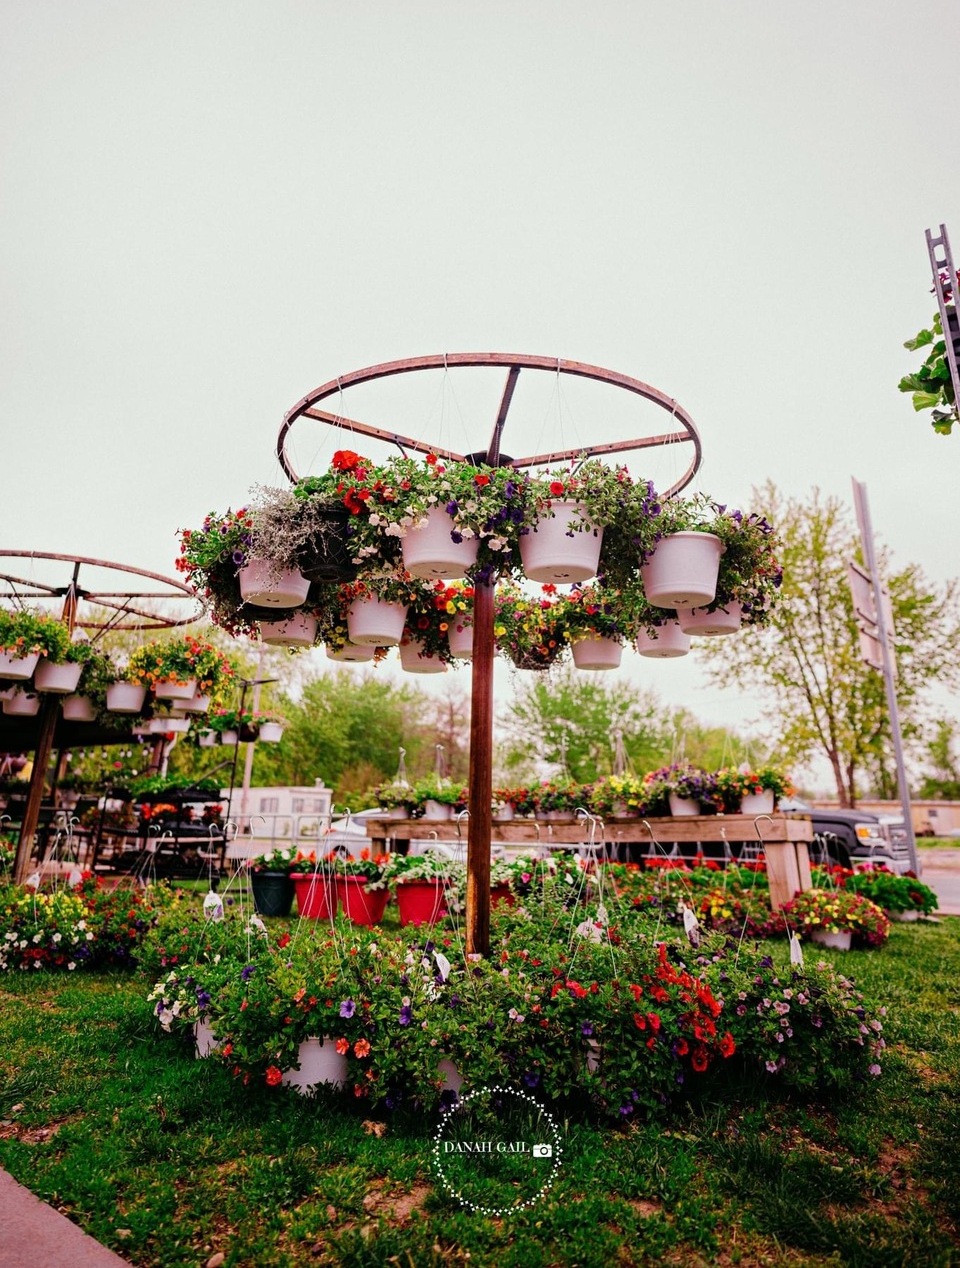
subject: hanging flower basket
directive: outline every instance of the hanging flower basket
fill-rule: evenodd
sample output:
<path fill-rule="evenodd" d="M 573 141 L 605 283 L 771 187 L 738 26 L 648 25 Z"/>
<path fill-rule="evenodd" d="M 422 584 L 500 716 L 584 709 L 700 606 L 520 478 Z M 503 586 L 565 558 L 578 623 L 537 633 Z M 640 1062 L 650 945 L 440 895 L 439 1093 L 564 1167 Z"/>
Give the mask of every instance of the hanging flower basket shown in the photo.
<path fill-rule="evenodd" d="M 376 652 L 375 645 L 360 645 L 347 642 L 344 646 L 337 648 L 327 645 L 326 654 L 329 659 L 344 663 L 364 663 L 372 661 Z"/>
<path fill-rule="evenodd" d="M 461 579 L 476 562 L 479 546 L 478 538 L 463 538 L 458 542 L 452 539 L 451 534 L 455 529 L 454 521 L 444 508 L 434 508 L 418 526 L 408 529 L 401 542 L 402 555 L 404 568 L 414 576 L 421 579 Z"/>
<path fill-rule="evenodd" d="M 396 885 L 396 896 L 401 926 L 411 925 L 434 924 L 448 913 L 444 897 L 445 884 L 442 879 L 429 880 L 404 881 Z"/>
<path fill-rule="evenodd" d="M 386 888 L 370 890 L 367 886 L 367 879 L 361 876 L 337 875 L 336 880 L 336 889 L 338 901 L 342 904 L 345 915 L 352 923 L 368 927 L 381 924 L 390 893 Z"/>
<path fill-rule="evenodd" d="M 636 649 L 641 656 L 652 658 L 673 658 L 687 655 L 690 649 L 690 636 L 683 632 L 677 620 L 671 620 L 658 627 L 639 630 L 636 641 Z"/>
<path fill-rule="evenodd" d="M 72 694 L 64 698 L 62 705 L 63 718 L 68 721 L 81 722 L 93 722 L 96 718 L 96 708 L 92 700 L 88 696 Z"/>
<path fill-rule="evenodd" d="M 696 799 L 683 797 L 671 792 L 669 796 L 669 806 L 671 816 L 676 817 L 694 816 L 702 813 L 700 804 Z"/>
<path fill-rule="evenodd" d="M 715 597 L 722 547 L 721 538 L 708 532 L 682 531 L 662 538 L 648 561 L 640 566 L 644 591 L 648 602 L 658 607 L 671 608 L 708 606 Z"/>
<path fill-rule="evenodd" d="M 239 743 L 239 732 L 235 729 L 225 729 L 220 734 L 220 745 L 234 747 Z"/>
<path fill-rule="evenodd" d="M 448 631 L 448 642 L 450 650 L 452 656 L 458 659 L 471 659 L 473 654 L 473 628 L 472 623 L 459 620 L 455 622 L 451 621 Z"/>
<path fill-rule="evenodd" d="M 30 679 L 34 674 L 40 658 L 38 653 L 33 653 L 23 656 L 18 656 L 0 652 L 0 679 L 23 681 Z"/>
<path fill-rule="evenodd" d="M 250 874 L 251 888 L 255 909 L 259 915 L 271 917 L 289 917 L 295 893 L 294 883 L 286 871 L 268 871 L 252 870 Z"/>
<path fill-rule="evenodd" d="M 296 612 L 284 620 L 260 621 L 260 634 L 262 642 L 269 645 L 293 647 L 312 647 L 316 641 L 318 624 L 316 617 L 304 612 Z"/>
<path fill-rule="evenodd" d="M 401 642 L 408 606 L 369 596 L 359 596 L 353 600 L 347 612 L 347 622 L 350 643 L 374 646 L 394 646 Z"/>
<path fill-rule="evenodd" d="M 14 690 L 10 696 L 3 701 L 3 711 L 4 715 L 23 717 L 34 716 L 40 711 L 40 696 L 19 688 Z"/>
<path fill-rule="evenodd" d="M 299 551 L 297 560 L 301 572 L 310 582 L 338 582 L 351 581 L 356 577 L 357 569 L 351 557 L 347 530 L 350 514 L 346 507 L 333 505 L 315 510 L 312 517 L 314 531 Z"/>
<path fill-rule="evenodd" d="M 38 664 L 34 676 L 34 687 L 38 691 L 47 693 L 69 695 L 76 691 L 82 671 L 83 665 L 77 662 L 54 663 L 45 659 Z"/>
<path fill-rule="evenodd" d="M 318 872 L 302 873 L 295 873 L 289 875 L 294 884 L 299 915 L 305 919 L 326 920 L 336 915 L 338 899 L 334 878 Z"/>
<path fill-rule="evenodd" d="M 214 747 L 218 742 L 218 737 L 216 732 L 210 729 L 206 729 L 198 732 L 197 742 L 200 747 Z"/>
<path fill-rule="evenodd" d="M 421 642 L 415 639 L 410 639 L 406 642 L 401 644 L 399 651 L 402 668 L 408 673 L 427 674 L 442 673 L 446 671 L 447 666 L 439 656 L 430 654 L 425 651 Z"/>
<path fill-rule="evenodd" d="M 689 609 L 677 608 L 677 616 L 681 629 L 688 635 L 716 637 L 739 632 L 742 620 L 742 604 L 732 602 L 712 610 L 705 608 Z"/>
<path fill-rule="evenodd" d="M 292 1087 L 303 1095 L 309 1095 L 311 1089 L 321 1084 L 342 1088 L 347 1083 L 348 1071 L 346 1054 L 339 1053 L 335 1039 L 311 1037 L 303 1041 L 299 1046 L 297 1060 L 299 1068 L 286 1070 L 280 1079 L 281 1085 Z"/>
<path fill-rule="evenodd" d="M 142 710 L 146 695 L 146 687 L 134 683 L 118 682 L 108 687 L 106 693 L 106 707 L 110 712 L 137 714 Z"/>
<path fill-rule="evenodd" d="M 270 560 L 250 560 L 238 571 L 241 597 L 244 602 L 275 610 L 296 608 L 306 601 L 310 583 L 298 570 L 277 568 Z"/>
<path fill-rule="evenodd" d="M 161 699 L 183 701 L 190 701 L 197 693 L 197 681 L 195 677 L 181 682 L 173 681 L 157 682 L 154 689 L 155 697 Z"/>
<path fill-rule="evenodd" d="M 538 519 L 531 531 L 520 537 L 520 551 L 524 574 L 528 579 L 539 582 L 561 584 L 585 581 L 596 575 L 602 543 L 603 529 L 576 527 L 585 518 L 585 507 L 580 503 L 560 501 L 553 504 L 554 515 Z"/>
<path fill-rule="evenodd" d="M 618 640 L 596 636 L 584 638 L 571 644 L 574 665 L 581 670 L 611 670 L 619 667 L 622 659 L 622 645 Z"/>
<path fill-rule="evenodd" d="M 277 743 L 281 741 L 284 729 L 282 725 L 276 722 L 270 721 L 265 721 L 260 724 L 259 733 L 259 741 L 267 743 Z"/>
<path fill-rule="evenodd" d="M 812 941 L 829 948 L 844 951 L 850 950 L 852 939 L 852 934 L 850 930 L 835 932 L 824 929 L 816 928 L 810 931 L 809 936 Z"/>
<path fill-rule="evenodd" d="M 748 793 L 742 797 L 740 805 L 740 813 L 752 815 L 773 814 L 775 807 L 775 793 L 771 790 L 765 790 L 759 793 Z"/>
<path fill-rule="evenodd" d="M 192 713 L 206 713 L 210 709 L 211 703 L 211 699 L 210 695 L 203 695 L 195 694 L 190 700 L 183 700 L 178 707 L 185 712 Z"/>

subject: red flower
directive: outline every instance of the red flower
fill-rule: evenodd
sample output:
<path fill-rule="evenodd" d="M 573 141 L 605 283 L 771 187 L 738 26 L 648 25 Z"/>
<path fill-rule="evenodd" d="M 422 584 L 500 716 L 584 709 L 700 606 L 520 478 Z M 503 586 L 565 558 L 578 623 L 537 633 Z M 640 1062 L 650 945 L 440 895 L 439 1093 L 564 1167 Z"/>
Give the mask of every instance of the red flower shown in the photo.
<path fill-rule="evenodd" d="M 563 483 L 557 479 L 551 482 L 549 487 L 551 495 L 558 497 L 562 496 L 565 491 L 565 487 Z"/>
<path fill-rule="evenodd" d="M 367 1056 L 370 1051 L 370 1043 L 365 1039 L 359 1039 L 354 1045 L 354 1052 L 357 1057 L 360 1058 Z"/>
<path fill-rule="evenodd" d="M 641 1030 L 645 1030 L 647 1026 L 647 1022 L 642 1013 L 633 1013 L 633 1019 L 636 1027 Z"/>
<path fill-rule="evenodd" d="M 364 502 L 370 498 L 370 491 L 366 489 L 351 489 L 347 490 L 343 497 L 343 503 L 352 515 L 359 515 L 364 511 Z"/>
<path fill-rule="evenodd" d="M 728 1058 L 733 1055 L 736 1050 L 736 1044 L 731 1034 L 727 1031 L 720 1041 L 719 1048 L 723 1057 Z"/>
<path fill-rule="evenodd" d="M 282 1072 L 277 1066 L 269 1066 L 266 1071 L 265 1075 L 266 1081 L 269 1086 L 276 1086 L 282 1081 Z"/>
<path fill-rule="evenodd" d="M 287 946 L 291 940 L 291 936 L 287 931 L 278 939 L 278 945 L 281 949 Z"/>
<path fill-rule="evenodd" d="M 691 1059 L 692 1068 L 697 1072 L 704 1072 L 708 1068 L 709 1058 L 707 1051 L 704 1047 L 698 1046 L 694 1050 Z"/>
<path fill-rule="evenodd" d="M 338 450 L 333 455 L 331 465 L 334 470 L 348 472 L 355 469 L 360 460 L 359 456 L 356 452 L 348 450 Z"/>
<path fill-rule="evenodd" d="M 433 466 L 437 464 L 438 459 L 437 455 L 433 453 L 428 453 L 424 461 L 429 465 Z"/>
<path fill-rule="evenodd" d="M 474 483 L 480 487 L 488 485 L 490 482 L 490 477 L 484 474 L 479 474 L 474 477 Z"/>

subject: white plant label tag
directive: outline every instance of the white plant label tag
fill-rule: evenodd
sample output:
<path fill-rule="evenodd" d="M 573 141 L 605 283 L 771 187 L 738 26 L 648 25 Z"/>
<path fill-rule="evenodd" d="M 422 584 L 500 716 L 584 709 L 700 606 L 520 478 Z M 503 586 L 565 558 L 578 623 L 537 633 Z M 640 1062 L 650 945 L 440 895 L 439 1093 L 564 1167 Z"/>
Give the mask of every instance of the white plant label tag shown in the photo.
<path fill-rule="evenodd" d="M 803 953 L 800 941 L 796 933 L 791 933 L 790 938 L 790 960 L 791 964 L 802 968 L 804 964 L 804 960 Z"/>
<path fill-rule="evenodd" d="M 441 953 L 435 950 L 434 956 L 437 966 L 444 981 L 448 979 L 451 969 L 450 961 Z"/>
<path fill-rule="evenodd" d="M 212 890 L 208 892 L 203 901 L 203 910 L 205 918 L 209 921 L 218 922 L 224 920 L 224 909 L 222 900 L 218 894 Z"/>
<path fill-rule="evenodd" d="M 691 944 L 694 948 L 699 945 L 700 935 L 699 925 L 694 911 L 689 907 L 684 904 L 683 911 L 683 917 L 684 929 Z"/>

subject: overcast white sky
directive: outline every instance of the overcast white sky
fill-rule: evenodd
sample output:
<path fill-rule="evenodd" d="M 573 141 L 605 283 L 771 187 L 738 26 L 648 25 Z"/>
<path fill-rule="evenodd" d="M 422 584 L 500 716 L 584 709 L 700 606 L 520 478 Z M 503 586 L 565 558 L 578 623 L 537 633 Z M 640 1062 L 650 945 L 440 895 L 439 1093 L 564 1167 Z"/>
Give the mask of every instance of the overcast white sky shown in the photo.
<path fill-rule="evenodd" d="M 482 4 L 91 0 L 0 1 L 0 414 L 3 439 L 0 546 L 90 554 L 171 573 L 178 529 L 244 499 L 253 482 L 280 483 L 273 445 L 284 412 L 315 385 L 373 362 L 428 353 L 491 349 L 585 360 L 639 377 L 675 397 L 698 422 L 706 455 L 698 486 L 736 504 L 767 477 L 799 497 L 816 484 L 849 500 L 851 474 L 867 482 L 876 529 L 900 562 L 917 561 L 938 581 L 956 575 L 956 483 L 960 438 L 938 439 L 895 386 L 916 359 L 901 346 L 934 312 L 923 230 L 946 222 L 960 251 L 960 165 L 951 108 L 951 55 L 960 43 L 960 7 L 952 0 L 891 3 L 729 1 Z M 753 703 L 706 688 L 695 664 L 633 661 L 630 673 L 713 721 L 743 721 Z M 433 425 L 487 437 L 492 416 L 484 389 L 455 383 L 439 405 L 436 378 L 403 407 Z M 572 396 L 553 417 L 536 405 L 527 423 L 531 436 L 607 439 L 606 402 Z M 316 432 L 295 438 L 299 467 L 329 455 Z M 671 455 L 650 461 L 654 477 L 670 477 Z"/>

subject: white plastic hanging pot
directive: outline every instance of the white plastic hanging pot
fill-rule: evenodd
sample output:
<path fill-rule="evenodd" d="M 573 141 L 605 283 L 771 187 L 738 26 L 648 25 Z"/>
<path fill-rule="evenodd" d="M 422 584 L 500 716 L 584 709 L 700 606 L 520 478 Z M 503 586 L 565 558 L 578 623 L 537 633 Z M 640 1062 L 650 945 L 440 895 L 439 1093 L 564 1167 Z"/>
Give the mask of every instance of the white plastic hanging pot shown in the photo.
<path fill-rule="evenodd" d="M 710 604 L 715 597 L 720 558 L 723 548 L 722 540 L 712 533 L 685 531 L 664 537 L 657 545 L 649 561 L 641 566 L 641 575 L 646 599 L 655 606 L 669 608 L 694 608 Z"/>
<path fill-rule="evenodd" d="M 390 646 L 400 644 L 407 613 L 407 606 L 371 597 L 360 597 L 353 600 L 347 612 L 348 639 L 355 644 L 378 646 Z"/>
<path fill-rule="evenodd" d="M 26 656 L 16 656 L 6 653 L 0 653 L 0 679 L 5 679 L 21 681 L 31 678 L 36 668 L 40 658 L 38 653 L 32 653 Z"/>
<path fill-rule="evenodd" d="M 299 1069 L 285 1071 L 282 1076 L 281 1084 L 295 1088 L 302 1094 L 309 1094 L 309 1089 L 319 1084 L 327 1084 L 337 1087 L 343 1087 L 347 1080 L 347 1056 L 338 1052 L 335 1039 L 308 1038 L 301 1043 L 298 1052 Z"/>
<path fill-rule="evenodd" d="M 675 817 L 693 816 L 702 814 L 700 804 L 697 800 L 690 798 L 685 798 L 671 792 L 669 796 L 669 802 L 670 814 Z"/>
<path fill-rule="evenodd" d="M 106 693 L 106 703 L 108 711 L 122 713 L 139 713 L 143 707 L 146 694 L 146 687 L 138 684 L 119 682 L 108 687 Z"/>
<path fill-rule="evenodd" d="M 191 699 L 182 701 L 179 706 L 183 711 L 190 713 L 206 713 L 210 707 L 211 697 L 208 695 L 194 695 Z"/>
<path fill-rule="evenodd" d="M 402 667 L 406 672 L 424 674 L 442 673 L 446 671 L 447 665 L 436 655 L 425 653 L 421 641 L 411 639 L 407 643 L 400 645 L 400 659 Z"/>
<path fill-rule="evenodd" d="M 520 537 L 520 551 L 524 574 L 528 579 L 539 582 L 560 584 L 584 581 L 596 575 L 604 530 L 590 528 L 584 529 L 574 528 L 573 523 L 584 516 L 585 510 L 583 504 L 572 502 L 555 502 L 553 506 L 554 515 L 541 518 L 530 531 Z"/>
<path fill-rule="evenodd" d="M 220 733 L 220 743 L 225 746 L 236 746 L 239 742 L 239 734 L 237 730 L 225 730 Z"/>
<path fill-rule="evenodd" d="M 408 530 L 401 543 L 404 568 L 414 576 L 423 579 L 455 579 L 464 577 L 468 569 L 476 562 L 479 543 L 476 538 L 465 539 L 458 543 L 452 540 L 451 533 L 454 529 L 454 521 L 442 507 L 429 511 L 423 524 Z"/>
<path fill-rule="evenodd" d="M 258 739 L 263 742 L 272 743 L 277 743 L 281 741 L 283 733 L 283 727 L 279 724 L 275 722 L 263 722 L 260 726 Z"/>
<path fill-rule="evenodd" d="M 34 676 L 34 686 L 37 691 L 56 694 L 70 695 L 75 692 L 84 666 L 78 663 L 55 664 L 48 660 L 42 660 L 37 666 Z"/>
<path fill-rule="evenodd" d="M 183 682 L 170 681 L 157 683 L 154 688 L 154 694 L 157 699 L 179 700 L 190 700 L 196 695 L 197 687 L 197 680 L 193 678 Z"/>
<path fill-rule="evenodd" d="M 66 696 L 62 703 L 63 718 L 68 721 L 85 722 L 93 722 L 96 717 L 96 710 L 92 700 L 84 695 L 73 694 Z"/>
<path fill-rule="evenodd" d="M 741 626 L 742 615 L 742 605 L 738 603 L 730 603 L 725 607 L 710 611 L 705 608 L 693 609 L 677 608 L 677 615 L 681 630 L 690 635 L 717 637 L 738 632 Z"/>
<path fill-rule="evenodd" d="M 617 640 L 598 636 L 591 636 L 572 643 L 572 654 L 575 667 L 581 670 L 611 670 L 619 667 L 622 656 L 622 646 Z"/>
<path fill-rule="evenodd" d="M 471 659 L 473 654 L 473 624 L 465 621 L 463 615 L 451 619 L 448 631 L 448 642 L 452 656 L 461 659 Z"/>
<path fill-rule="evenodd" d="M 338 649 L 328 646 L 326 652 L 327 657 L 332 660 L 344 663 L 363 663 L 371 661 L 375 653 L 375 645 L 360 645 L 348 643 Z"/>
<path fill-rule="evenodd" d="M 317 635 L 317 619 L 308 613 L 298 612 L 283 620 L 260 622 L 260 632 L 262 641 L 269 645 L 293 647 L 312 647 Z"/>
<path fill-rule="evenodd" d="M 36 694 L 17 688 L 9 697 L 3 701 L 3 711 L 4 715 L 25 717 L 34 716 L 39 712 L 40 700 Z"/>
<path fill-rule="evenodd" d="M 775 796 L 772 790 L 764 790 L 760 793 L 746 794 L 741 799 L 740 813 L 744 814 L 757 815 L 773 813 L 775 806 Z"/>
<path fill-rule="evenodd" d="M 288 569 L 279 569 L 271 561 L 252 560 L 238 571 L 242 601 L 255 606 L 274 608 L 280 610 L 298 607 L 306 600 L 310 582 L 299 571 Z"/>
<path fill-rule="evenodd" d="M 811 940 L 828 948 L 845 951 L 851 949 L 852 935 L 850 931 L 833 932 L 818 928 L 814 928 L 810 933 Z"/>
<path fill-rule="evenodd" d="M 172 732 L 183 734 L 188 732 L 192 721 L 186 717 L 168 717 L 156 718 L 151 721 L 154 728 L 154 733 L 165 734 Z"/>
<path fill-rule="evenodd" d="M 217 737 L 216 732 L 209 730 L 204 730 L 199 732 L 198 737 L 198 743 L 200 747 L 213 747 L 217 742 Z"/>
<path fill-rule="evenodd" d="M 636 649 L 640 655 L 652 658 L 673 658 L 688 654 L 690 647 L 690 636 L 684 633 L 677 620 L 669 620 L 651 632 L 643 628 L 637 636 Z"/>

